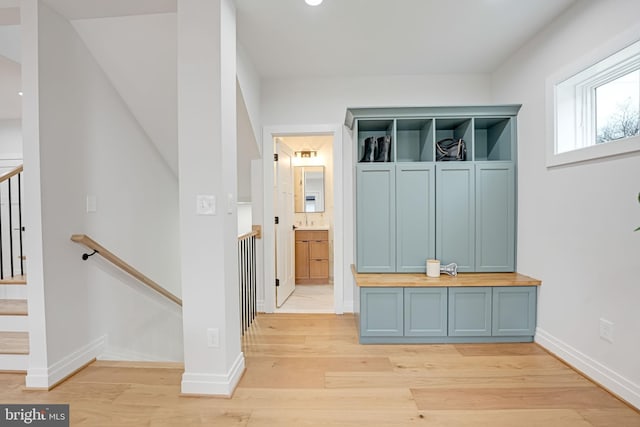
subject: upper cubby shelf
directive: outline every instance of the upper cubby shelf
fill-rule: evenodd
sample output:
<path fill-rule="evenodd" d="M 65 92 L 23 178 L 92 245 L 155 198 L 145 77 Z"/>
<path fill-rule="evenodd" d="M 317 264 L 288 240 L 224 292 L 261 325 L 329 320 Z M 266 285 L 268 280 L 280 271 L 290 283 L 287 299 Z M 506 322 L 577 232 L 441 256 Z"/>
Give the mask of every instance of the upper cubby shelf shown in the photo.
<path fill-rule="evenodd" d="M 396 122 L 396 158 L 398 162 L 433 161 L 434 158 L 433 147 L 434 132 L 433 119 L 398 119 Z"/>
<path fill-rule="evenodd" d="M 500 106 L 444 107 L 353 108 L 347 109 L 345 124 L 354 131 L 354 138 L 357 142 L 357 162 L 431 162 L 436 160 L 436 143 L 447 138 L 462 139 L 466 146 L 466 161 L 514 161 L 516 153 L 516 132 L 515 119 L 521 105 L 504 105 Z"/>
<path fill-rule="evenodd" d="M 358 139 L 358 162 L 377 162 L 394 161 L 395 157 L 394 153 L 395 139 L 394 135 L 395 119 L 382 119 L 368 120 L 364 119 L 358 121 L 358 129 L 357 133 Z M 387 148 L 385 138 L 390 142 Z M 387 152 L 382 152 L 383 149 Z"/>
<path fill-rule="evenodd" d="M 512 160 L 512 147 L 515 137 L 512 128 L 512 118 L 476 118 L 474 121 L 474 138 L 475 160 L 480 161 L 486 160 L 490 161 L 501 160 Z"/>

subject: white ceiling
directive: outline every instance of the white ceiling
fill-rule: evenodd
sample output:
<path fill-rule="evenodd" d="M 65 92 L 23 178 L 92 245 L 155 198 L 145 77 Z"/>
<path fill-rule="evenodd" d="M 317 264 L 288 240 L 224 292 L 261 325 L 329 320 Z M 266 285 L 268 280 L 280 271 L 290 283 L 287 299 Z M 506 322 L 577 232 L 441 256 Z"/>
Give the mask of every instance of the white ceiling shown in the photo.
<path fill-rule="evenodd" d="M 389 75 L 447 73 L 486 73 L 492 71 L 520 46 L 570 5 L 575 0 L 326 0 L 318 7 L 307 6 L 303 0 L 237 0 L 238 18 L 237 31 L 239 40 L 246 49 L 262 76 L 267 78 L 329 76 Z"/>
<path fill-rule="evenodd" d="M 237 36 L 262 78 L 424 74 L 431 73 L 489 73 L 576 0 L 325 0 L 321 6 L 309 7 L 301 0 L 237 0 Z M 43 0 L 70 20 L 131 110 L 171 167 L 176 169 L 176 31 L 175 22 L 176 0 Z M 14 94 L 19 88 L 19 47 L 10 47 L 19 44 L 18 26 L 8 28 L 9 24 L 16 24 L 18 0 L 0 0 L 0 55 L 14 60 L 2 62 L 0 89 L 11 101 L 0 106 L 0 116 L 19 116 L 20 102 Z M 8 72 L 14 77 L 4 78 Z"/>

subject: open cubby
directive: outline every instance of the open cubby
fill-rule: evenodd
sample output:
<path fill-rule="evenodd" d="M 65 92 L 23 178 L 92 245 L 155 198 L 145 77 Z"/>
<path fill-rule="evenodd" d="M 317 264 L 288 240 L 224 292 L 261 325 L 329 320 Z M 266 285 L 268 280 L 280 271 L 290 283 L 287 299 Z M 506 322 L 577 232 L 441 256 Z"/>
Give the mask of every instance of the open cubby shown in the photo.
<path fill-rule="evenodd" d="M 435 142 L 448 138 L 461 139 L 465 142 L 467 151 L 466 160 L 468 161 L 472 160 L 472 137 L 473 133 L 472 120 L 469 118 L 445 118 L 441 119 L 436 119 Z"/>
<path fill-rule="evenodd" d="M 396 143 L 394 135 L 394 119 L 360 119 L 358 122 L 358 148 L 357 161 L 360 162 L 364 155 L 365 151 L 365 139 L 371 137 L 376 138 L 387 135 L 391 135 L 390 161 L 395 161 L 395 148 Z"/>
<path fill-rule="evenodd" d="M 479 161 L 489 161 L 512 160 L 512 125 L 511 118 L 476 118 L 474 126 L 474 137 L 475 135 L 474 150 L 475 156 L 474 160 Z"/>
<path fill-rule="evenodd" d="M 398 119 L 396 127 L 396 161 L 401 162 L 409 162 L 434 161 L 434 132 L 433 119 Z"/>

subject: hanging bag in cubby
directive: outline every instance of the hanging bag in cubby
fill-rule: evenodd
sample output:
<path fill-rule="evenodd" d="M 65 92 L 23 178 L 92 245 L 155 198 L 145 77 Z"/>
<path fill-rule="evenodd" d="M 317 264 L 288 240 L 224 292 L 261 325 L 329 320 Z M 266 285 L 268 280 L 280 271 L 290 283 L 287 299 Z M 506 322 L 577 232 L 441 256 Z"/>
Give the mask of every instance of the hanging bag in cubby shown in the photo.
<path fill-rule="evenodd" d="M 446 138 L 446 139 L 441 140 L 436 143 L 436 161 L 466 161 L 466 145 L 463 139 Z"/>

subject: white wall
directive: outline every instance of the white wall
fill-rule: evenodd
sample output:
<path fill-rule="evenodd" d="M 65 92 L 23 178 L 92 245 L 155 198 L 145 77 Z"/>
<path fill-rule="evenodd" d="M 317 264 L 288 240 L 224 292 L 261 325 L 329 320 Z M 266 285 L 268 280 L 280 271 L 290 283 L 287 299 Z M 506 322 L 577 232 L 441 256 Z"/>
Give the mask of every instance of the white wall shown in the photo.
<path fill-rule="evenodd" d="M 545 167 L 545 82 L 548 76 L 577 60 L 616 35 L 639 24 L 640 4 L 637 0 L 579 1 L 548 28 L 529 43 L 494 73 L 492 81 L 494 103 L 523 103 L 518 122 L 519 131 L 518 240 L 518 271 L 543 280 L 539 293 L 537 341 L 633 404 L 640 407 L 640 351 L 638 303 L 640 299 L 640 234 L 632 231 L 640 225 L 640 206 L 637 201 L 640 184 L 640 155 L 632 155 L 549 169 Z M 614 322 L 614 342 L 610 343 L 599 338 L 599 318 Z"/>
<path fill-rule="evenodd" d="M 230 396 L 244 370 L 244 357 L 241 350 L 241 339 L 238 286 L 237 222 L 236 198 L 237 192 L 236 27 L 235 2 L 231 0 L 178 0 L 178 94 L 179 176 L 182 274 L 184 307 L 183 318 L 185 371 L 182 377 L 182 394 L 213 394 Z M 198 195 L 209 195 L 215 200 L 215 211 L 208 215 L 199 214 L 196 210 Z"/>
<path fill-rule="evenodd" d="M 275 79 L 262 81 L 262 121 L 264 125 L 331 123 L 343 123 L 347 107 L 379 107 L 483 104 L 490 100 L 490 77 L 486 75 L 459 75 L 390 76 L 380 77 L 320 78 L 316 79 Z"/>
<path fill-rule="evenodd" d="M 13 159 L 22 157 L 22 124 L 20 119 L 0 119 L 0 159 Z"/>
<path fill-rule="evenodd" d="M 261 131 L 261 79 L 251 59 L 247 54 L 243 46 L 239 42 L 236 45 L 237 52 L 236 61 L 236 67 L 237 79 L 240 92 L 239 100 L 242 97 L 242 103 L 247 114 L 253 135 L 253 140 L 259 154 L 262 145 L 259 142 L 262 132 Z"/>
<path fill-rule="evenodd" d="M 302 130 L 308 125 L 329 124 L 342 126 L 347 107 L 367 107 L 469 105 L 485 104 L 490 102 L 490 75 L 454 75 L 403 76 L 267 80 L 262 82 L 262 119 L 264 126 L 292 126 Z M 342 187 L 344 196 L 335 206 L 334 215 L 341 208 L 344 216 L 344 236 L 341 229 L 334 237 L 335 246 L 342 245 L 335 253 L 344 253 L 343 268 L 344 287 L 343 292 L 344 310 L 348 312 L 353 310 L 353 282 L 350 266 L 354 261 L 354 196 L 355 192 L 354 165 L 354 146 L 349 132 L 343 126 L 342 143 L 333 147 L 342 158 L 344 167 L 341 175 L 342 179 L 333 181 L 334 188 Z M 265 263 L 273 259 L 273 248 L 264 247 Z M 264 290 L 260 290 L 259 296 L 264 295 Z"/>
<path fill-rule="evenodd" d="M 42 297 L 30 293 L 30 321 L 39 330 L 42 316 L 46 316 L 46 357 L 42 359 L 36 353 L 32 359 L 47 360 L 45 367 L 30 365 L 28 383 L 35 386 L 53 381 L 82 360 L 100 353 L 101 339 L 108 334 L 107 354 L 134 353 L 149 359 L 180 360 L 182 356 L 182 327 L 179 309 L 153 295 L 111 266 L 93 258 L 85 263 L 79 258 L 85 249 L 69 241 L 73 233 L 87 234 L 172 292 L 180 295 L 177 183 L 155 148 L 68 21 L 40 2 L 30 1 L 29 14 L 38 6 L 36 29 L 32 27 L 26 31 L 39 32 L 39 46 L 27 39 L 25 54 L 30 66 L 26 70 L 37 69 L 39 74 L 25 73 L 27 86 L 32 93 L 25 94 L 25 125 L 38 127 L 39 136 L 30 131 L 25 134 L 25 171 L 39 171 L 40 196 L 34 202 L 32 193 L 28 197 L 31 209 L 25 219 L 27 229 L 36 231 L 36 237 L 27 240 L 27 256 L 36 255 L 34 262 L 28 263 L 29 286 L 43 293 L 43 307 L 38 307 Z M 86 195 L 94 195 L 97 200 L 97 212 L 86 213 Z M 41 241 L 37 236 L 39 222 L 42 227 Z M 33 185 L 26 190 L 32 192 L 39 186 Z M 41 249 L 42 263 L 37 261 Z M 37 310 L 31 309 L 32 299 Z"/>
<path fill-rule="evenodd" d="M 18 93 L 22 90 L 21 79 L 21 68 L 20 64 L 15 62 L 0 55 L 0 119 L 19 119 L 21 116 L 21 103 L 22 99 Z"/>

